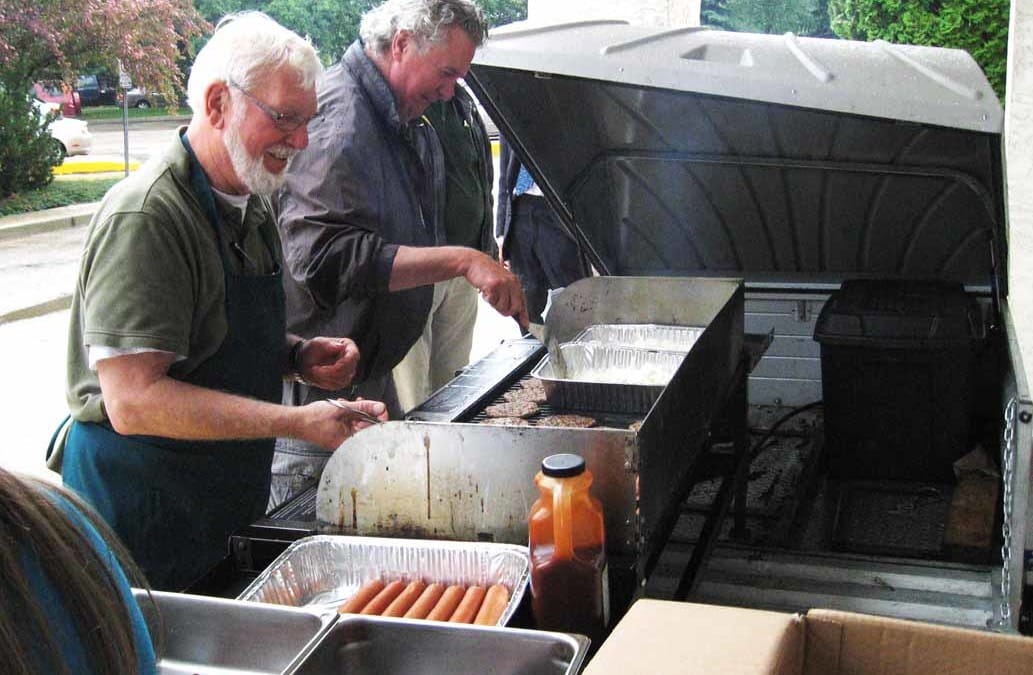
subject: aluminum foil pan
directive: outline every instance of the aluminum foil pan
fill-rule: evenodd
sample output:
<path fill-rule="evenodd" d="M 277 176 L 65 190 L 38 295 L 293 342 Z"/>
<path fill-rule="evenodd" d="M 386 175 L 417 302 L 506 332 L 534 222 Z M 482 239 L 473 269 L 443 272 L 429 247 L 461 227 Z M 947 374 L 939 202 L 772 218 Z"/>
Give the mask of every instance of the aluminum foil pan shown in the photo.
<path fill-rule="evenodd" d="M 588 327 L 579 333 L 571 342 L 654 350 L 674 351 L 687 353 L 705 329 L 700 327 L 678 326 L 654 324 L 596 324 Z"/>
<path fill-rule="evenodd" d="M 559 344 L 566 371 L 563 378 L 558 375 L 549 355 L 545 356 L 530 373 L 542 382 L 549 404 L 564 409 L 633 413 L 644 413 L 648 411 L 677 370 L 685 356 L 683 352 L 665 351 L 653 351 L 624 347 L 610 347 L 592 343 L 572 343 Z"/>
<path fill-rule="evenodd" d="M 462 542 L 323 535 L 304 537 L 293 543 L 238 596 L 239 600 L 303 607 L 334 612 L 364 584 L 372 579 L 436 582 L 448 584 L 478 585 L 505 584 L 511 591 L 510 601 L 497 624 L 504 627 L 520 603 L 529 579 L 528 550 L 523 546 L 482 542 Z"/>

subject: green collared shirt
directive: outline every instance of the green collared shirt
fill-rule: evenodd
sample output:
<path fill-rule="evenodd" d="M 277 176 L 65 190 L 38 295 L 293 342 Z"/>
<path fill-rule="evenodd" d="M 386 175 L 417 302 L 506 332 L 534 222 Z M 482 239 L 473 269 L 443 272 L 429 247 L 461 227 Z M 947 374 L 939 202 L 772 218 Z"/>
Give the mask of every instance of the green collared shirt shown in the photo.
<path fill-rule="evenodd" d="M 438 135 L 444 152 L 446 179 L 446 194 L 444 220 L 446 239 L 449 244 L 466 246 L 480 249 L 483 229 L 490 227 L 490 213 L 486 213 L 485 192 L 492 188 L 484 184 L 483 151 L 478 147 L 474 131 L 457 107 L 459 103 L 453 99 L 433 104 L 426 109 L 425 116 Z"/>
<path fill-rule="evenodd" d="M 68 352 L 67 401 L 73 418 L 87 423 L 106 420 L 97 373 L 89 368 L 88 347 L 93 345 L 117 348 L 144 348 L 171 352 L 181 357 L 168 371 L 172 378 L 189 373 L 216 352 L 226 335 L 224 271 L 217 247 L 217 236 L 197 197 L 190 188 L 190 160 L 180 138 L 181 128 L 163 156 L 150 161 L 109 191 L 90 224 L 72 302 Z M 228 260 L 238 274 L 267 274 L 275 270 L 283 256 L 268 201 L 252 195 L 242 221 L 240 210 L 225 204 L 219 205 Z M 265 241 L 273 242 L 273 251 Z"/>

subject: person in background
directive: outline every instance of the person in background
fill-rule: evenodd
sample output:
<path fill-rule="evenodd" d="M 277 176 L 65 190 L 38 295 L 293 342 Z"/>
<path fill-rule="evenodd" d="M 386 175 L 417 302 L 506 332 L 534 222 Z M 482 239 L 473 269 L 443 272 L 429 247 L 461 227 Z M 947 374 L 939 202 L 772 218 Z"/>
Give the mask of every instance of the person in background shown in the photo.
<path fill-rule="evenodd" d="M 445 171 L 441 148 L 433 129 L 420 118 L 430 104 L 451 99 L 487 31 L 482 13 L 470 0 L 390 0 L 363 15 L 359 39 L 349 47 L 339 63 L 329 69 L 319 94 L 321 117 L 310 126 L 311 148 L 288 169 L 285 187 L 279 195 L 279 229 L 286 253 L 286 288 L 289 330 L 300 335 L 336 335 L 354 338 L 362 354 L 354 384 L 344 392 L 315 383 L 290 382 L 284 392 L 284 403 L 303 404 L 344 394 L 385 400 L 393 417 L 401 413 L 391 373 L 424 331 L 432 305 L 435 283 L 460 278 L 477 290 L 498 312 L 526 325 L 524 298 L 518 279 L 490 256 L 467 246 L 447 246 L 443 223 Z M 278 440 L 271 508 L 317 481 L 327 458 L 303 441 Z"/>
<path fill-rule="evenodd" d="M 317 111 L 315 88 L 323 69 L 312 45 L 259 12 L 247 12 L 225 18 L 195 60 L 187 85 L 192 117 L 188 127 L 178 130 L 165 153 L 110 189 L 91 223 L 71 307 L 67 397 L 73 421 L 65 437 L 62 468 L 63 481 L 95 507 L 125 543 L 156 589 L 182 590 L 226 556 L 229 535 L 262 516 L 268 499 L 271 460 L 276 436 L 299 437 L 326 453 L 362 426 L 350 411 L 325 402 L 299 408 L 280 406 L 283 376 L 295 375 L 332 390 L 348 384 L 359 360 L 355 344 L 344 338 L 303 339 L 286 333 L 279 240 L 267 195 L 279 188 L 288 164 L 308 144 L 307 126 Z M 368 413 L 387 418 L 383 404 L 367 401 L 356 404 Z"/>
<path fill-rule="evenodd" d="M 110 675 L 148 675 L 157 672 L 154 643 L 130 586 L 145 588 L 147 582 L 108 526 L 84 503 L 66 490 L 29 477 L 21 477 L 0 467 L 0 595 L 3 599 L 3 610 L 0 614 L 0 659 L 5 675 L 34 675 L 40 673 Z"/>
<path fill-rule="evenodd" d="M 562 288 L 579 279 L 590 276 L 591 270 L 576 242 L 562 225 L 541 191 L 504 138 L 500 142 L 500 165 L 495 235 L 502 241 L 501 250 L 502 258 L 519 278 L 525 294 L 530 321 L 537 324 L 543 323 L 543 314 L 550 290 Z"/>
<path fill-rule="evenodd" d="M 439 138 L 444 156 L 445 182 L 444 230 L 447 244 L 476 248 L 494 259 L 499 255 L 492 228 L 493 210 L 492 198 L 493 172 L 490 141 L 474 100 L 463 85 L 458 85 L 451 100 L 437 102 L 428 107 L 423 117 Z M 394 379 L 401 410 L 409 411 L 454 377 L 456 372 L 468 364 L 478 307 L 477 292 L 462 276 L 435 284 L 431 310 L 422 334 L 393 372 Z"/>

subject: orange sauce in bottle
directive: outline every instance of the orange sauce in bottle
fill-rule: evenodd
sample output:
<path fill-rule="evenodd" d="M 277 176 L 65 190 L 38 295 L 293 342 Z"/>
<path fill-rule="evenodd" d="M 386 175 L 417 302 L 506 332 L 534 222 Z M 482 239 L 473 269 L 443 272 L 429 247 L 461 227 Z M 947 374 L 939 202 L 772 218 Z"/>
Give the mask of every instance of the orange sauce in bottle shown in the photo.
<path fill-rule="evenodd" d="M 538 629 L 585 634 L 597 645 L 603 640 L 609 619 L 608 585 L 606 565 L 603 511 L 599 501 L 590 495 L 589 490 L 593 477 L 580 456 L 571 454 L 547 456 L 534 480 L 541 494 L 529 514 L 529 546 L 531 562 L 531 583 L 532 607 Z"/>

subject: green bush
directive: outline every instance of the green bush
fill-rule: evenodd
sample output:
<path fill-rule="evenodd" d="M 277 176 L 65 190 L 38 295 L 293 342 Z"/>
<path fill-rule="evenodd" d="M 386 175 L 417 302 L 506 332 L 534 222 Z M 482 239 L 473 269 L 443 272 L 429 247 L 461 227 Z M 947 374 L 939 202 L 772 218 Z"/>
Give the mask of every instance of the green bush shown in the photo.
<path fill-rule="evenodd" d="M 838 36 L 849 39 L 864 40 L 882 39 L 895 43 L 946 47 L 966 50 L 981 67 L 999 97 L 1004 99 L 1009 21 L 1009 0 L 829 0 L 828 7 L 831 27 Z"/>
<path fill-rule="evenodd" d="M 41 125 L 39 117 L 29 98 L 23 92 L 2 87 L 0 91 L 0 198 L 22 191 L 35 189 L 48 185 L 52 179 L 52 169 L 63 161 L 61 149 L 46 129 L 50 122 Z"/>

